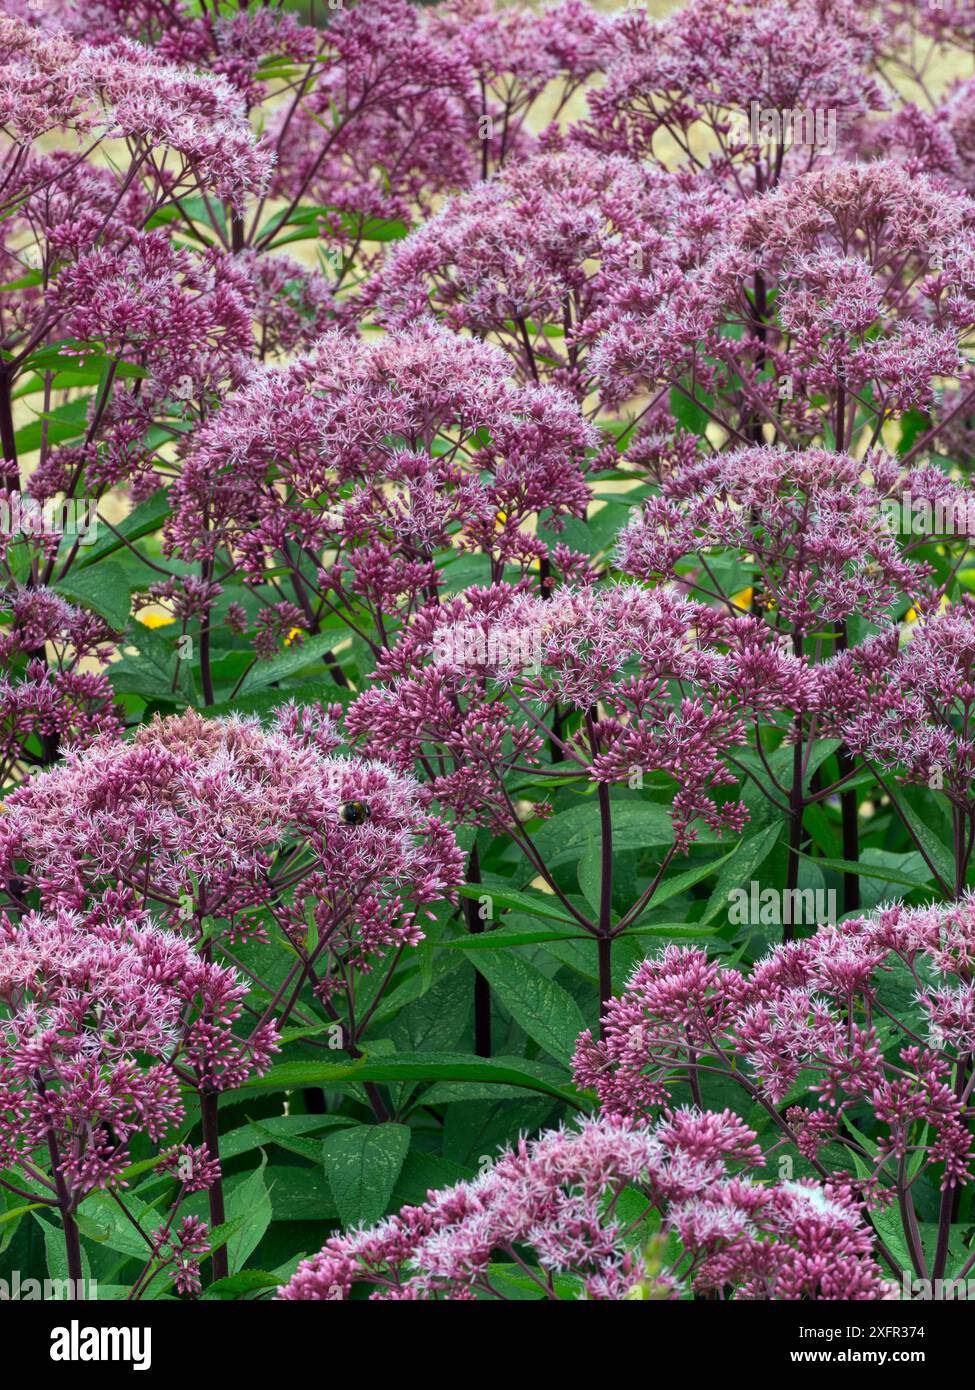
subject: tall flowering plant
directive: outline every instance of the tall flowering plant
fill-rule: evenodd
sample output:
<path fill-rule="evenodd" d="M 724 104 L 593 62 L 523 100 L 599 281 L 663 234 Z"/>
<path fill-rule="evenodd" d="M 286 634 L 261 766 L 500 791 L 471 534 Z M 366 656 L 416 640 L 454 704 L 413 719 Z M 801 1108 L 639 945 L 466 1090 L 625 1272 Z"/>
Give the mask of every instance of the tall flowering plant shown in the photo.
<path fill-rule="evenodd" d="M 597 939 L 599 999 L 604 1005 L 612 991 L 611 951 L 614 939 L 641 920 L 675 855 L 686 851 L 702 832 L 741 831 L 748 812 L 725 788 L 737 781 L 724 759 L 746 738 L 748 723 L 782 700 L 802 698 L 803 666 L 747 615 L 729 615 L 674 595 L 621 586 L 556 591 L 549 599 L 495 588 L 424 609 L 378 669 L 383 685 L 361 694 L 349 710 L 349 725 L 369 750 L 405 768 L 419 765 L 427 775 L 429 793 L 466 816 L 500 829 L 521 849 L 531 870 L 560 903 L 563 916 Z M 516 806 L 516 788 L 575 786 L 594 786 L 599 807 L 598 878 L 582 911 L 553 873 L 535 841 L 535 831 L 552 813 L 551 804 L 536 800 L 527 815 Z M 644 777 L 664 786 L 671 809 L 662 826 L 649 812 L 646 827 L 663 847 L 648 881 L 621 910 L 614 904 L 613 783 L 630 791 L 643 788 Z M 554 767 L 541 762 L 546 742 Z"/>
<path fill-rule="evenodd" d="M 907 468 L 883 453 L 869 454 L 863 462 L 821 449 L 795 453 L 768 447 L 726 451 L 673 472 L 621 535 L 620 564 L 639 578 L 675 580 L 731 613 L 753 610 L 806 664 L 806 677 L 793 708 L 782 698 L 775 713 L 752 726 L 752 765 L 742 769 L 775 808 L 790 819 L 787 889 L 797 889 L 806 810 L 840 793 L 847 911 L 858 907 L 859 808 L 847 785 L 857 772 L 851 753 L 864 751 L 863 738 L 832 747 L 826 740 L 844 731 L 851 715 L 866 729 L 876 723 L 863 684 L 843 690 L 868 653 L 899 648 L 899 620 L 916 605 L 933 609 L 944 592 L 948 553 L 958 568 L 968 554 L 971 491 L 933 466 Z M 851 650 L 856 635 L 870 631 L 879 634 Z M 916 536 L 907 528 L 926 517 L 929 524 Z M 834 775 L 822 776 L 835 752 Z"/>
<path fill-rule="evenodd" d="M 444 562 L 460 551 L 479 555 L 482 580 L 500 579 L 506 570 L 524 573 L 548 560 L 548 549 L 529 524 L 542 518 L 556 530 L 567 516 L 583 516 L 589 498 L 584 474 L 594 437 L 567 394 L 554 386 L 512 386 L 497 348 L 458 339 L 429 320 L 373 342 L 338 333 L 324 336 L 309 354 L 255 376 L 200 433 L 173 492 L 173 514 L 166 533 L 174 554 L 240 569 L 262 607 L 256 622 L 274 652 L 278 633 L 317 636 L 330 628 L 356 635 L 370 663 L 392 640 L 400 624 L 444 586 Z M 339 682 L 348 685 L 348 677 L 331 662 Z M 250 674 L 245 669 L 231 698 Z"/>
<path fill-rule="evenodd" d="M 0 18 L 0 990 L 0 1268 L 70 1274 L 129 1299 L 325 1299 L 874 1300 L 902 1295 L 904 1273 L 935 1291 L 971 1273 L 971 613 L 973 237 L 971 18 L 964 4 L 711 0 L 665 13 L 467 0 L 199 5 L 183 0 L 7 0 Z"/>
<path fill-rule="evenodd" d="M 578 1081 L 595 1090 L 606 1113 L 617 1118 L 652 1114 L 685 1087 L 701 1103 L 718 1077 L 729 1079 L 763 1112 L 767 1160 L 777 1156 L 787 1167 L 804 1160 L 810 1171 L 839 1182 L 872 1217 L 877 1254 L 896 1277 L 911 1270 L 923 1279 L 965 1278 L 975 1259 L 956 1240 L 959 1199 L 971 1180 L 970 1060 L 972 1050 L 971 899 L 949 907 L 892 908 L 821 929 L 801 942 L 780 946 L 746 972 L 725 968 L 701 949 L 672 946 L 640 966 L 608 1014 L 601 1041 L 582 1036 L 575 1062 Z"/>
<path fill-rule="evenodd" d="M 879 1299 L 889 1288 L 869 1251 L 869 1237 L 850 1203 L 811 1183 L 783 1183 L 767 1189 L 746 1175 L 760 1153 L 753 1134 L 735 1115 L 682 1110 L 649 1130 L 637 1131 L 607 1117 L 587 1121 L 576 1130 L 551 1131 L 500 1156 L 482 1179 L 435 1193 L 421 1206 L 408 1208 L 378 1227 L 334 1238 L 319 1254 L 301 1264 L 280 1298 L 345 1300 L 356 1285 L 371 1287 L 370 1298 L 382 1300 L 508 1300 L 522 1291 L 539 1300 L 673 1299 L 692 1286 L 697 1292 L 732 1289 L 735 1298 Z M 669 1262 L 661 1250 L 678 1235 L 680 1255 Z M 623 1196 L 634 1198 L 622 1216 Z"/>
<path fill-rule="evenodd" d="M 448 826 L 419 807 L 412 780 L 380 764 L 335 756 L 338 735 L 326 715 L 292 707 L 281 711 L 273 728 L 266 731 L 253 719 L 205 720 L 194 712 L 144 725 L 128 743 L 102 738 L 8 796 L 2 823 L 4 869 L 10 906 L 28 906 L 35 897 L 44 908 L 83 911 L 92 900 L 129 912 L 149 911 L 208 957 L 218 946 L 237 965 L 233 947 L 267 939 L 272 930 L 290 957 L 268 982 L 252 977 L 265 993 L 263 1017 L 314 1023 L 307 1003 L 337 1022 L 339 1046 L 356 1048 L 371 1011 L 355 1015 L 356 973 L 379 965 L 389 981 L 390 960 L 422 939 L 422 914 L 454 888 L 460 855 Z"/>
<path fill-rule="evenodd" d="M 216 1129 L 206 1118 L 220 1092 L 241 1084 L 252 1069 L 265 1070 L 278 1046 L 276 1024 L 262 1021 L 245 1035 L 234 1034 L 246 989 L 231 970 L 201 959 L 187 942 L 135 916 L 112 918 L 106 912 L 86 921 L 61 909 L 49 917 L 30 913 L 15 927 L 5 916 L 0 927 L 0 1098 L 4 1111 L 0 1160 L 17 1180 L 0 1179 L 6 1190 L 38 1207 L 57 1211 L 63 1228 L 68 1276 L 80 1296 L 84 1276 L 78 1226 L 79 1211 L 91 1193 L 107 1191 L 146 1242 L 147 1265 L 171 1266 L 178 1288 L 199 1289 L 195 1260 L 208 1249 L 206 1228 L 190 1216 L 172 1233 L 175 1205 L 169 1221 L 149 1236 L 126 1207 L 124 1193 L 130 1163 L 129 1142 L 135 1134 L 162 1141 L 184 1117 L 181 1084 L 198 1092 L 204 1113 L 204 1149 L 182 1154 L 180 1192 L 209 1187 L 213 1226 L 223 1224 L 223 1208 Z M 213 1267 L 226 1273 L 226 1259 L 216 1250 Z"/>

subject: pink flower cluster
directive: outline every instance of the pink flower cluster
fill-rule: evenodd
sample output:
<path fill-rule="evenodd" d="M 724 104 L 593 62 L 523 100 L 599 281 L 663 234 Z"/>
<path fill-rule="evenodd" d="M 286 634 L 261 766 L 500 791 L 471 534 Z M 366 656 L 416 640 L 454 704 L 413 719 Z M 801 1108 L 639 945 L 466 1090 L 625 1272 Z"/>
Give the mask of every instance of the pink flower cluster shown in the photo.
<path fill-rule="evenodd" d="M 23 775 L 25 767 L 38 767 L 54 762 L 62 745 L 84 745 L 100 737 L 110 738 L 120 730 L 122 720 L 106 675 L 92 665 L 105 663 L 115 650 L 115 640 L 102 620 L 92 613 L 75 607 L 48 588 L 22 588 L 0 600 L 0 608 L 6 620 L 0 631 L 0 781 L 4 786 Z"/>
<path fill-rule="evenodd" d="M 127 140 L 139 153 L 139 163 L 152 168 L 152 156 L 167 150 L 180 162 L 166 182 L 187 192 L 202 185 L 233 202 L 265 185 L 271 168 L 267 153 L 260 149 L 247 122 L 241 100 L 230 83 L 223 78 L 199 74 L 169 63 L 132 40 L 120 38 L 104 49 L 77 43 L 64 32 L 36 29 L 6 15 L 0 17 L 0 120 L 9 137 L 24 145 L 57 128 L 100 139 Z M 10 184 L 1 190 L 5 201 L 9 196 Z"/>
<path fill-rule="evenodd" d="M 731 596 L 722 591 L 708 563 L 725 554 L 744 557 L 753 570 L 761 610 L 799 638 L 836 626 L 855 614 L 886 626 L 891 608 L 902 594 L 920 595 L 928 575 L 925 568 L 909 558 L 910 537 L 903 543 L 889 521 L 905 497 L 920 503 L 957 507 L 962 515 L 973 495 L 965 484 L 953 482 L 936 466 L 904 470 L 889 455 L 872 455 L 863 461 L 822 449 L 793 452 L 767 447 L 723 451 L 677 470 L 631 519 L 620 539 L 620 563 L 625 572 L 648 581 L 680 580 L 708 597 L 727 603 Z"/>
<path fill-rule="evenodd" d="M 755 618 L 722 613 L 663 590 L 651 592 L 633 584 L 604 588 L 560 589 L 543 599 L 499 586 L 426 606 L 377 667 L 380 683 L 360 695 L 349 709 L 348 726 L 367 750 L 405 769 L 418 760 L 427 770 L 430 792 L 465 814 L 487 814 L 509 830 L 514 818 L 504 782 L 507 767 L 536 762 L 541 740 L 550 733 L 543 719 L 562 708 L 586 717 L 575 732 L 551 733 L 567 773 L 580 771 L 602 782 L 625 782 L 632 769 L 666 772 L 677 784 L 671 808 L 677 847 L 684 848 L 697 836 L 693 822 L 700 817 L 713 828 L 741 829 L 746 812 L 738 801 L 718 802 L 714 792 L 732 780 L 723 755 L 746 738 L 746 719 L 782 700 L 798 700 L 803 668 Z M 684 698 L 676 705 L 669 694 L 672 681 L 679 683 Z"/>
<path fill-rule="evenodd" d="M 487 554 L 486 577 L 508 563 L 528 566 L 546 551 L 527 524 L 543 513 L 555 527 L 565 515 L 583 515 L 588 499 L 585 456 L 596 440 L 567 395 L 552 386 L 512 386 L 499 349 L 457 337 L 428 321 L 371 342 L 342 333 L 327 334 L 308 355 L 256 374 L 199 433 L 174 489 L 169 541 L 184 557 L 207 556 L 228 548 L 255 584 L 269 562 L 295 571 L 306 630 L 315 631 L 325 614 L 343 603 L 382 623 L 435 593 L 440 583 L 433 552 L 451 543 Z M 331 548 L 335 559 L 309 576 L 307 562 Z"/>
<path fill-rule="evenodd" d="M 586 363 L 590 323 L 598 311 L 626 290 L 636 274 L 667 265 L 684 272 L 705 259 L 728 215 L 728 200 L 701 182 L 675 183 L 672 177 L 625 159 L 570 147 L 507 165 L 497 177 L 454 198 L 395 249 L 364 295 L 394 325 L 433 311 L 454 331 L 465 330 L 479 337 L 490 335 L 505 348 L 520 381 L 554 381 L 584 401 L 594 384 Z"/>
<path fill-rule="evenodd" d="M 975 320 L 975 283 L 970 245 L 975 203 L 892 161 L 865 164 L 830 163 L 743 204 L 727 223 L 723 245 L 700 268 L 680 275 L 665 263 L 631 285 L 603 315 L 603 327 L 590 361 L 614 399 L 625 401 L 640 382 L 675 384 L 690 375 L 715 400 L 710 409 L 716 426 L 744 442 L 770 426 L 774 440 L 794 448 L 832 434 L 839 448 L 849 447 L 855 434 L 874 444 L 885 422 L 899 411 L 932 404 L 933 377 L 954 377 L 960 369 L 959 338 Z M 742 329 L 732 337 L 724 329 L 729 323 Z"/>
<path fill-rule="evenodd" d="M 933 1273 L 944 1274 L 953 1189 L 972 1180 L 968 1059 L 975 1047 L 975 1005 L 970 972 L 975 939 L 975 903 L 968 897 L 948 907 L 878 909 L 871 917 L 851 919 L 774 950 L 748 972 L 726 968 L 701 949 L 672 945 L 637 968 L 620 998 L 609 1006 L 598 1042 L 587 1032 L 580 1038 L 575 1061 L 576 1081 L 595 1091 L 607 1116 L 632 1122 L 650 1115 L 684 1084 L 705 1097 L 713 1073 L 730 1079 L 772 1119 L 776 1143 L 823 1172 L 818 1155 L 827 1145 L 840 1143 L 849 1155 L 848 1188 L 873 1206 L 898 1201 L 904 1242 L 919 1274 L 928 1268 L 918 1232 L 918 1186 L 928 1182 L 941 1192 L 941 1218 Z M 805 1092 L 814 1103 L 798 1103 Z M 832 1160 L 834 1178 L 843 1178 Z"/>
<path fill-rule="evenodd" d="M 573 1129 L 550 1131 L 499 1156 L 484 1176 L 432 1194 L 420 1207 L 406 1207 L 374 1228 L 333 1237 L 320 1253 L 303 1263 L 278 1295 L 284 1299 L 345 1300 L 357 1284 L 371 1285 L 374 1300 L 505 1299 L 509 1280 L 519 1281 L 537 1299 L 675 1298 L 686 1289 L 728 1292 L 747 1299 L 879 1299 L 889 1291 L 871 1255 L 869 1234 L 848 1201 L 812 1183 L 761 1184 L 731 1171 L 753 1168 L 761 1162 L 755 1134 L 735 1114 L 679 1110 L 651 1128 L 634 1128 L 609 1117 L 586 1120 Z M 680 1238 L 679 1255 L 665 1259 L 652 1253 L 672 1232 Z M 660 1218 L 657 1233 L 649 1238 L 654 1213 Z"/>
<path fill-rule="evenodd" d="M 757 6 L 744 0 L 703 0 L 660 21 L 651 20 L 644 9 L 627 10 L 614 18 L 601 61 L 608 80 L 590 96 L 591 119 L 585 135 L 591 142 L 638 158 L 706 173 L 715 183 L 742 198 L 767 190 L 781 179 L 801 173 L 829 151 L 801 139 L 794 141 L 780 128 L 771 139 L 751 122 L 752 112 L 827 112 L 843 128 L 866 112 L 886 108 L 889 90 L 869 69 L 869 57 L 880 32 L 851 0 L 774 0 Z"/>
<path fill-rule="evenodd" d="M 3 917 L 0 927 L 0 1159 L 5 1167 L 16 1164 L 46 1191 L 66 1192 L 73 1208 L 95 1187 L 124 1185 L 131 1136 L 143 1133 L 157 1143 L 184 1117 L 180 1081 L 211 1091 L 238 1086 L 252 1070 L 264 1071 L 278 1045 L 276 1027 L 268 1022 L 243 1039 L 233 1032 L 247 988 L 230 969 L 205 962 L 185 941 L 136 917 L 97 919 L 59 910 L 49 917 L 28 913 L 16 927 Z M 38 1162 L 49 1162 L 47 1177 Z"/>
<path fill-rule="evenodd" d="M 209 919 L 232 939 L 264 934 L 275 923 L 289 941 L 302 944 L 318 934 L 312 955 L 325 963 L 320 988 L 325 993 L 348 983 L 344 970 L 421 940 L 418 912 L 448 894 L 459 880 L 460 855 L 448 826 L 418 808 L 413 780 L 378 763 L 335 757 L 339 735 L 325 713 L 285 707 L 268 732 L 254 719 L 205 719 L 193 711 L 141 726 L 128 743 L 102 738 L 83 751 L 76 751 L 8 797 L 0 828 L 0 853 L 6 874 L 18 876 L 24 891 L 37 888 L 44 905 L 84 911 L 89 900 L 104 896 L 123 911 L 153 906 L 200 943 Z M 344 822 L 341 808 L 359 801 L 369 809 L 363 824 Z M 295 974 L 299 988 L 316 962 L 309 960 Z"/>

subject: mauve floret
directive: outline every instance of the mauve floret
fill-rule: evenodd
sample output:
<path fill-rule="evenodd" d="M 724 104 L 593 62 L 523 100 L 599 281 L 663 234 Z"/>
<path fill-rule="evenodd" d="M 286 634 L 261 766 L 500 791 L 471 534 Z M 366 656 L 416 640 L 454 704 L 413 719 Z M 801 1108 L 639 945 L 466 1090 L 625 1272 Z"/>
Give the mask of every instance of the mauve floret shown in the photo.
<path fill-rule="evenodd" d="M 53 760 L 62 745 L 84 746 L 98 738 L 111 739 L 121 731 L 121 711 L 102 666 L 116 651 L 116 640 L 102 619 L 90 611 L 74 607 L 52 590 L 42 587 L 21 587 L 0 599 L 0 608 L 7 620 L 0 629 L 0 780 L 5 785 L 24 774 L 34 755 L 28 752 L 32 738 L 40 738 L 45 758 Z M 49 649 L 53 660 L 44 659 Z"/>
<path fill-rule="evenodd" d="M 934 467 L 904 471 L 885 455 L 862 461 L 823 448 L 794 452 L 765 446 L 721 452 L 677 470 L 629 521 L 619 540 L 619 563 L 626 572 L 649 581 L 680 579 L 714 598 L 711 562 L 724 551 L 749 557 L 768 617 L 801 636 L 840 623 L 856 613 L 876 622 L 889 622 L 891 606 L 902 593 L 917 594 L 929 572 L 901 549 L 890 519 L 905 498 L 939 500 L 975 509 L 975 495 Z M 697 559 L 699 568 L 689 575 L 685 561 Z"/>
<path fill-rule="evenodd" d="M 584 471 L 596 437 L 568 395 L 553 387 L 516 387 L 507 379 L 505 357 L 496 347 L 462 338 L 429 321 L 370 341 L 339 331 L 322 337 L 309 353 L 284 367 L 263 369 L 199 432 L 173 491 L 173 517 L 166 530 L 171 545 L 186 557 L 211 554 L 217 545 L 230 547 L 251 579 L 259 581 L 268 562 L 290 564 L 296 545 L 313 554 L 337 546 L 339 555 L 319 576 L 322 592 L 352 593 L 382 611 L 426 596 L 437 581 L 431 568 L 434 550 L 457 539 L 464 548 L 487 551 L 497 571 L 506 560 L 526 567 L 546 549 L 528 524 L 542 512 L 556 528 L 566 515 L 583 515 L 589 496 Z"/>
<path fill-rule="evenodd" d="M 693 821 L 701 818 L 713 829 L 741 829 L 746 813 L 740 801 L 718 801 L 714 792 L 733 781 L 723 755 L 746 739 L 746 720 L 782 698 L 802 703 L 806 669 L 754 618 L 730 616 L 667 591 L 626 584 L 605 588 L 557 589 L 545 600 L 501 584 L 424 607 L 377 667 L 378 683 L 361 694 L 349 709 L 349 725 L 367 751 L 406 769 L 418 758 L 428 768 L 430 792 L 465 815 L 492 815 L 507 824 L 501 781 L 506 765 L 535 760 L 545 728 L 541 717 L 559 706 L 590 716 L 593 722 L 562 743 L 561 754 L 598 781 L 625 783 L 635 770 L 668 772 L 679 783 L 671 809 L 678 847 L 684 850 L 698 833 Z M 684 697 L 675 705 L 670 683 L 680 681 Z"/>
<path fill-rule="evenodd" d="M 346 1300 L 357 1283 L 372 1286 L 372 1299 L 465 1299 L 500 1296 L 492 1281 L 494 1263 L 517 1255 L 520 1269 L 527 1264 L 539 1297 L 617 1300 L 638 1296 L 647 1276 L 645 1262 L 614 1208 L 624 1186 L 643 1195 L 646 1216 L 659 1212 L 662 1233 L 678 1232 L 684 1244 L 670 1266 L 656 1275 L 654 1297 L 677 1297 L 686 1282 L 697 1291 L 734 1288 L 735 1297 L 881 1298 L 887 1290 L 872 1259 L 870 1236 L 850 1204 L 812 1184 L 783 1184 L 766 1188 L 729 1176 L 729 1165 L 755 1167 L 761 1157 L 754 1134 L 736 1115 L 683 1110 L 668 1114 L 658 1126 L 646 1130 L 604 1117 L 581 1121 L 577 1128 L 549 1131 L 502 1154 L 481 1178 L 430 1194 L 423 1206 L 405 1208 L 373 1228 L 332 1237 L 319 1254 L 303 1262 L 278 1298 Z"/>
<path fill-rule="evenodd" d="M 184 1117 L 179 1081 L 213 1091 L 239 1085 L 252 1070 L 264 1071 L 278 1045 L 274 1024 L 260 1024 L 248 1040 L 233 1033 L 247 989 L 232 970 L 204 961 L 181 937 L 153 926 L 139 913 L 126 920 L 83 921 L 77 913 L 59 910 L 51 916 L 28 913 L 18 925 L 0 918 L 0 1157 L 6 1167 L 50 1146 L 51 1159 L 77 1202 L 91 1189 L 119 1182 L 129 1162 L 128 1140 L 139 1132 L 157 1142 Z"/>
<path fill-rule="evenodd" d="M 729 219 L 721 247 L 702 266 L 680 274 L 665 263 L 636 280 L 599 314 L 599 337 L 590 359 L 607 399 L 627 399 L 641 380 L 657 386 L 696 374 L 699 389 L 711 393 L 716 421 L 738 434 L 771 424 L 792 444 L 821 439 L 828 427 L 848 446 L 856 420 L 845 408 L 853 395 L 881 420 L 899 410 L 930 407 L 937 377 L 954 377 L 962 367 L 958 340 L 975 322 L 975 283 L 971 245 L 975 201 L 892 161 L 852 165 L 836 160 L 746 203 Z M 755 308 L 756 282 L 761 284 L 766 311 Z M 729 322 L 742 324 L 740 336 L 722 332 Z"/>
<path fill-rule="evenodd" d="M 340 735 L 326 712 L 283 708 L 268 731 L 254 718 L 206 719 L 192 711 L 142 725 L 129 742 L 97 740 L 85 751 L 69 750 L 61 762 L 9 796 L 0 823 L 0 855 L 9 867 L 19 862 L 25 879 L 47 903 L 81 909 L 89 897 L 109 890 L 128 891 L 141 903 L 157 904 L 173 924 L 201 932 L 204 917 L 223 921 L 230 932 L 247 932 L 253 914 L 267 907 L 287 936 L 305 938 L 307 903 L 333 956 L 343 952 L 358 963 L 422 939 L 418 912 L 451 892 L 460 878 L 461 854 L 447 825 L 419 808 L 414 780 L 377 762 L 335 756 Z M 300 871 L 280 890 L 273 870 L 280 849 L 304 847 Z M 339 815 L 343 804 L 362 800 L 371 811 L 367 822 L 350 828 Z"/>
<path fill-rule="evenodd" d="M 490 337 L 505 349 L 522 381 L 542 379 L 564 385 L 583 401 L 593 386 L 585 361 L 590 323 L 595 313 L 634 278 L 663 260 L 685 269 L 704 260 L 726 218 L 729 201 L 705 186 L 646 168 L 621 156 L 603 157 L 578 146 L 507 165 L 495 178 L 453 198 L 394 250 L 365 293 L 387 322 L 400 325 L 433 310 L 452 329 Z"/>
<path fill-rule="evenodd" d="M 576 1083 L 594 1089 L 605 1113 L 619 1120 L 644 1119 L 666 1100 L 677 1081 L 693 1075 L 696 1061 L 735 1077 L 747 1093 L 780 1107 L 803 1074 L 821 1109 L 811 1108 L 814 1125 L 798 1138 L 804 1106 L 789 1110 L 789 1136 L 809 1157 L 861 1106 L 867 1105 L 882 1128 L 874 1137 L 878 1173 L 892 1179 L 897 1162 L 916 1151 L 923 1155 L 918 1172 L 943 1164 L 938 1181 L 943 1190 L 972 1181 L 972 1139 L 966 1103 L 950 1084 L 952 1069 L 975 1048 L 969 970 L 975 927 L 972 898 L 958 904 L 917 909 L 894 906 L 817 930 L 812 936 L 774 949 L 748 972 L 723 968 L 699 947 L 670 946 L 638 967 L 621 996 L 609 1005 L 598 1042 L 587 1031 L 579 1040 L 575 1061 Z M 897 1018 L 886 1004 L 889 976 L 903 970 L 919 985 L 912 1012 Z M 881 1048 L 878 1025 L 894 1023 L 893 1053 L 889 1037 Z M 918 1033 L 928 1033 L 929 1045 L 921 1045 Z M 830 1113 L 835 1130 L 820 1119 Z"/>
<path fill-rule="evenodd" d="M 764 149 L 752 145 L 750 123 L 753 102 L 760 111 L 832 113 L 839 130 L 866 111 L 886 108 L 890 94 L 867 67 L 874 34 L 869 25 L 852 22 L 851 6 L 814 0 L 699 0 L 658 21 L 636 8 L 614 16 L 599 60 L 607 80 L 589 94 L 590 120 L 582 129 L 594 144 L 664 164 L 679 159 L 684 167 L 707 170 L 718 186 L 744 198 L 810 166 L 819 152 L 798 140 L 791 146 L 777 139 Z"/>

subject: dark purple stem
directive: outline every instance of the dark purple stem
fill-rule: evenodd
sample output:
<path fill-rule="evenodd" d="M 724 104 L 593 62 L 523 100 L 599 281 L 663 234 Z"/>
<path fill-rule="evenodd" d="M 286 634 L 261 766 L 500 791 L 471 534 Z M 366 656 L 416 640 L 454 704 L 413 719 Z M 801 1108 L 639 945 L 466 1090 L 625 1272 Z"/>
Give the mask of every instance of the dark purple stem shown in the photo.
<path fill-rule="evenodd" d="M 79 1232 L 73 1214 L 71 1197 L 60 1168 L 60 1154 L 55 1136 L 52 1130 L 48 1135 L 48 1145 L 53 1175 L 63 1227 L 68 1274 L 75 1296 L 83 1298 L 83 1266 Z"/>
<path fill-rule="evenodd" d="M 209 1158 L 217 1163 L 220 1159 L 219 1146 L 218 1093 L 214 1091 L 202 1090 L 200 1096 L 202 1134 Z M 222 1178 L 218 1179 L 208 1190 L 211 1231 L 223 1225 L 226 1220 Z M 211 1253 L 213 1281 L 226 1278 L 228 1274 L 228 1259 L 226 1242 Z"/>
<path fill-rule="evenodd" d="M 488 981 L 479 971 L 475 971 L 474 982 L 474 1049 L 477 1056 L 487 1057 L 491 1056 L 491 996 Z M 464 908 L 469 934 L 481 934 L 484 929 L 484 924 L 480 917 L 476 900 L 466 898 Z M 469 884 L 481 884 L 481 877 L 478 848 L 475 843 L 469 856 L 467 876 Z"/>

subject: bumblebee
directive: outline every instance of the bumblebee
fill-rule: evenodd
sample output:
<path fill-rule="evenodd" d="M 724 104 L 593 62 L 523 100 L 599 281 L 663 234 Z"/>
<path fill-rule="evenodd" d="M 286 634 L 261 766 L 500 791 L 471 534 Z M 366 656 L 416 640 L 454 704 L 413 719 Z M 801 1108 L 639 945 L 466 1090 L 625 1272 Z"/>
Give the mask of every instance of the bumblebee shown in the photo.
<path fill-rule="evenodd" d="M 341 806 L 339 814 L 340 820 L 347 825 L 361 825 L 371 817 L 371 811 L 367 803 L 358 800 L 354 800 L 345 803 Z"/>

